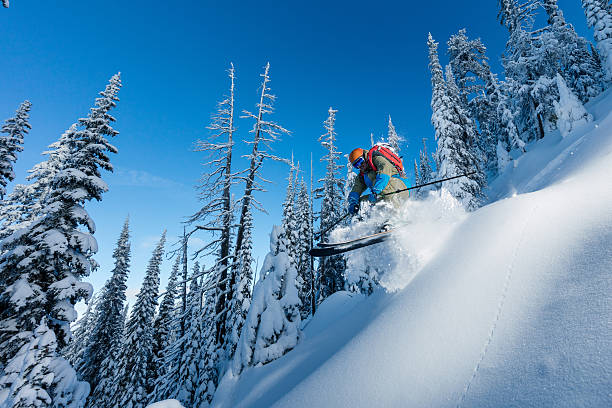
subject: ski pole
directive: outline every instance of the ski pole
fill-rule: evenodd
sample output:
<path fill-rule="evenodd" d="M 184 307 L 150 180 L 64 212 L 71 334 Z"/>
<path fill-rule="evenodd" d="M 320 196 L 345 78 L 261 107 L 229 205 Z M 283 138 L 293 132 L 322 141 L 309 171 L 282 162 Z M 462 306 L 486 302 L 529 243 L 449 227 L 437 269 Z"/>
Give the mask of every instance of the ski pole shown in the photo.
<path fill-rule="evenodd" d="M 381 196 L 386 196 L 398 193 L 415 189 L 430 185 L 435 184 L 454 179 L 471 175 L 476 173 L 476 171 L 475 171 L 468 173 L 451 177 L 426 183 L 424 184 L 414 186 L 404 189 L 389 193 L 381 194 Z"/>
<path fill-rule="evenodd" d="M 349 213 L 347 213 L 339 219 L 326 229 L 324 231 L 320 231 L 320 232 L 316 234 L 314 234 L 318 236 L 317 240 L 318 239 L 320 239 L 323 235 L 329 231 L 345 219 L 351 214 Z"/>

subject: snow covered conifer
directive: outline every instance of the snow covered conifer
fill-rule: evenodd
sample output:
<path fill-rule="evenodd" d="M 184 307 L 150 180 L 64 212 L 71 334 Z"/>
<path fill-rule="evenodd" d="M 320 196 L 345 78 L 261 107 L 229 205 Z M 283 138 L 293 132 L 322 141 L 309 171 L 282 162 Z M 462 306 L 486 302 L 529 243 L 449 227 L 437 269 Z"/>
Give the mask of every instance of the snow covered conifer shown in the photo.
<path fill-rule="evenodd" d="M 130 255 L 129 230 L 129 220 L 126 219 L 113 254 L 115 265 L 110 278 L 103 289 L 104 296 L 100 300 L 93 329 L 84 356 L 84 364 L 80 372 L 82 378 L 89 382 L 92 391 L 89 400 L 89 406 L 109 406 L 116 391 L 112 386 L 118 373 L 123 338 L 124 322 L 123 312 L 126 300 L 127 278 L 129 273 Z"/>
<path fill-rule="evenodd" d="M 555 108 L 558 119 L 558 127 L 561 133 L 564 137 L 576 127 L 579 125 L 592 121 L 592 117 L 586 110 L 578 98 L 572 92 L 568 87 L 563 78 L 559 73 L 556 77 L 557 86 L 559 90 L 559 102 L 555 101 Z"/>
<path fill-rule="evenodd" d="M 8 183 L 14 179 L 15 175 L 13 170 L 13 166 L 17 159 L 17 153 L 23 150 L 24 135 L 27 134 L 31 127 L 28 121 L 31 104 L 27 99 L 19 107 L 14 118 L 7 119 L 0 132 L 0 199 L 3 199 L 6 193 L 6 187 Z"/>
<path fill-rule="evenodd" d="M 336 141 L 335 118 L 337 111 L 330 107 L 328 111 L 328 117 L 324 124 L 326 131 L 319 139 L 323 148 L 327 150 L 326 155 L 320 160 L 326 163 L 326 170 L 325 177 L 319 180 L 323 185 L 317 191 L 317 198 L 323 198 L 320 213 L 320 231 L 326 230 L 344 214 L 343 193 L 343 180 L 339 176 L 339 170 L 343 166 L 337 163 L 341 154 L 337 149 Z M 344 272 L 346 267 L 344 258 L 340 255 L 321 258 L 318 267 L 318 276 L 320 289 L 319 293 L 320 301 L 334 293 L 344 289 Z M 320 238 L 322 242 L 327 242 L 329 233 Z"/>
<path fill-rule="evenodd" d="M 166 237 L 166 230 L 153 252 L 147 268 L 141 289 L 138 295 L 125 329 L 125 337 L 122 354 L 121 366 L 119 372 L 119 382 L 118 391 L 113 402 L 116 407 L 136 408 L 146 406 L 148 402 L 148 392 L 150 391 L 151 365 L 154 335 L 153 331 L 155 314 L 157 303 L 160 276 L 160 270 Z"/>
<path fill-rule="evenodd" d="M 186 406 L 193 406 L 193 402 L 195 398 L 196 390 L 198 386 L 200 362 L 202 351 L 202 312 L 201 307 L 202 291 L 197 279 L 200 274 L 199 262 L 195 262 L 191 280 L 186 309 L 186 319 L 187 324 L 185 335 L 180 340 L 182 352 L 180 356 L 180 360 L 178 380 L 174 387 L 175 394 L 173 396 Z"/>
<path fill-rule="evenodd" d="M 234 185 L 238 184 L 242 178 L 240 174 L 232 172 L 232 164 L 234 141 L 234 93 L 235 71 L 232 63 L 229 71 L 230 85 L 229 95 L 219 104 L 211 125 L 207 128 L 214 133 L 208 141 L 199 141 L 197 150 L 208 153 L 206 169 L 201 178 L 200 189 L 200 200 L 204 203 L 200 210 L 190 218 L 189 222 L 204 222 L 197 228 L 218 233 L 200 252 L 204 250 L 204 255 L 215 255 L 217 265 L 213 270 L 220 274 L 219 281 L 219 311 L 218 323 L 219 333 L 224 332 L 220 341 L 221 345 L 225 339 L 226 301 L 231 299 L 231 290 L 233 282 L 227 283 L 231 280 L 233 226 L 232 226 L 236 203 L 232 200 L 231 189 Z"/>
<path fill-rule="evenodd" d="M 265 119 L 266 115 L 272 114 L 274 110 L 273 105 L 276 97 L 271 94 L 269 85 L 270 79 L 269 72 L 270 66 L 268 62 L 261 77 L 263 78 L 259 101 L 257 105 L 257 115 L 245 110 L 243 117 L 253 119 L 254 123 L 250 133 L 254 134 L 252 141 L 246 142 L 252 146 L 251 153 L 246 156 L 250 161 L 249 167 L 241 177 L 245 184 L 244 192 L 240 200 L 240 212 L 234 250 L 234 259 L 239 259 L 240 254 L 244 255 L 243 247 L 246 236 L 251 231 L 247 231 L 247 218 L 252 216 L 252 208 L 263 210 L 260 203 L 254 197 L 255 192 L 264 190 L 258 179 L 266 181 L 260 174 L 263 164 L 266 159 L 285 161 L 270 153 L 272 143 L 279 140 L 281 135 L 291 133 L 276 122 Z M 218 318 L 216 326 L 217 330 L 216 334 L 217 344 L 224 345 L 230 332 L 227 327 L 227 306 L 234 294 L 227 289 L 237 286 L 233 285 L 243 278 L 232 271 L 228 284 L 223 281 L 227 274 L 221 276 L 219 286 L 219 295 L 217 305 L 217 312 Z"/>
<path fill-rule="evenodd" d="M 399 157 L 400 155 L 400 147 L 399 145 L 402 140 L 398 134 L 392 122 L 391 117 L 389 114 L 388 127 L 388 135 L 387 142 L 388 144 Z"/>
<path fill-rule="evenodd" d="M 155 319 L 153 336 L 154 340 L 152 352 L 153 356 L 152 361 L 152 372 L 154 372 L 157 380 L 162 380 L 169 365 L 165 358 L 165 354 L 168 353 L 172 344 L 176 339 L 177 330 L 176 307 L 175 305 L 178 294 L 178 290 L 177 281 L 180 267 L 181 257 L 177 255 L 169 277 L 165 292 L 159 307 L 159 310 Z"/>
<path fill-rule="evenodd" d="M 58 140 L 49 146 L 50 150 L 42 153 L 49 156 L 46 161 L 37 164 L 28 171 L 29 175 L 25 177 L 32 182 L 26 185 L 19 183 L 0 205 L 0 216 L 3 224 L 0 233 L 0 238 L 5 238 L 20 229 L 27 227 L 36 219 L 42 216 L 46 207 L 46 202 L 52 190 L 52 184 L 56 176 L 62 169 L 71 150 L 71 142 L 77 132 L 77 124 L 73 124 Z"/>
<path fill-rule="evenodd" d="M 445 82 L 437 53 L 437 45 L 430 34 L 428 39 L 430 66 L 432 77 L 432 123 L 436 131 L 436 139 L 439 144 L 435 155 L 436 159 L 437 174 L 439 178 L 445 178 L 476 171 L 474 174 L 447 182 L 444 187 L 468 209 L 472 210 L 477 208 L 482 198 L 482 189 L 485 183 L 484 177 L 478 163 L 477 155 L 474 150 L 477 134 L 472 121 L 467 117 L 466 113 L 462 108 L 459 92 L 454 80 L 451 67 L 447 65 L 447 78 Z"/>
<path fill-rule="evenodd" d="M 584 9 L 588 26 L 594 28 L 594 37 L 596 41 L 599 54 L 601 56 L 603 68 L 606 74 L 606 81 L 612 81 L 612 12 L 608 2 L 601 0 L 582 0 L 582 5 Z"/>
<path fill-rule="evenodd" d="M 311 207 L 311 201 L 306 184 L 302 180 L 296 201 L 297 207 L 296 218 L 298 223 L 297 228 L 298 244 L 296 256 L 297 274 L 297 282 L 301 306 L 300 310 L 302 319 L 305 319 L 308 315 L 312 314 L 312 309 L 314 278 L 309 252 L 313 236 L 313 231 Z"/>
<path fill-rule="evenodd" d="M 70 323 L 76 319 L 75 303 L 91 296 L 92 286 L 79 280 L 98 266 L 92 257 L 98 249 L 94 236 L 95 224 L 84 208 L 85 203 L 93 199 L 99 200 L 108 187 L 101 179 L 100 169 L 113 170 L 106 152 L 116 152 L 116 148 L 109 143 L 105 136 L 114 136 L 118 133 L 109 125 L 113 120 L 108 111 L 115 106 L 121 82 L 118 74 L 113 76 L 86 118 L 79 119 L 80 129 L 71 135 L 67 159 L 52 183 L 52 191 L 46 201 L 46 215 L 36 220 L 27 228 L 3 241 L 4 254 L 0 260 L 0 328 L 0 343 L 2 347 L 2 362 L 8 361 L 4 375 L 0 381 L 4 400 L 19 407 L 31 395 L 46 395 L 41 403 L 61 405 L 70 394 L 74 405 L 83 404 L 88 392 L 83 391 L 83 383 L 78 381 L 72 367 L 58 354 L 66 345 L 70 337 Z M 41 382 L 27 375 L 33 370 L 46 371 L 45 381 Z"/>
<path fill-rule="evenodd" d="M 251 209 L 248 209 L 244 219 L 244 233 L 241 248 L 237 255 L 237 259 L 234 265 L 234 272 L 236 280 L 233 286 L 233 296 L 229 302 L 228 311 L 228 327 L 231 331 L 228 338 L 226 350 L 228 358 L 233 356 L 251 303 L 251 288 L 253 279 L 252 235 L 253 222 Z"/>
<path fill-rule="evenodd" d="M 296 284 L 297 272 L 291 263 L 289 258 L 284 250 L 283 235 L 280 227 L 275 226 L 270 237 L 270 251 L 266 257 L 261 270 L 262 279 L 255 285 L 252 301 L 234 358 L 233 371 L 235 375 L 240 374 L 244 368 L 270 362 L 280 357 L 295 347 L 300 339 L 300 303 L 298 291 Z"/>
<path fill-rule="evenodd" d="M 583 103 L 596 96 L 603 90 L 603 73 L 600 64 L 589 50 L 589 43 L 583 38 L 577 35 L 572 25 L 566 22 L 562 12 L 557 5 L 557 0 L 543 0 L 543 6 L 549 16 L 548 21 L 551 36 L 556 40 L 559 56 L 559 71 L 569 87 Z"/>

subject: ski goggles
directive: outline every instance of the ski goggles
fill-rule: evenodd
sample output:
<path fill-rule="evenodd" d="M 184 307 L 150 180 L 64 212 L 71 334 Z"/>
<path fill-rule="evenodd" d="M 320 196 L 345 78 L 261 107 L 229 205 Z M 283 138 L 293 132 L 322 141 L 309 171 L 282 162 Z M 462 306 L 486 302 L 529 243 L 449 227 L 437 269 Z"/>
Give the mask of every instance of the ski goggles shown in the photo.
<path fill-rule="evenodd" d="M 352 163 L 355 168 L 358 169 L 359 169 L 364 162 L 364 161 L 363 157 L 360 157 L 357 159 Z"/>

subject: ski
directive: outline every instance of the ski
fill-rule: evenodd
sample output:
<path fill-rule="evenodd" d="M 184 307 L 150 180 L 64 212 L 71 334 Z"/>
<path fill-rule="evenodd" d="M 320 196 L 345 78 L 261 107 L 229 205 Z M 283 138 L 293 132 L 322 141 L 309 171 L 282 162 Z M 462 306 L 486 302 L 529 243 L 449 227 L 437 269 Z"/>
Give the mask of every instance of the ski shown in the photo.
<path fill-rule="evenodd" d="M 352 240 L 334 243 L 319 243 L 318 247 L 310 249 L 309 254 L 314 257 L 321 257 L 335 255 L 354 250 L 360 248 L 376 244 L 384 241 L 391 237 L 393 233 L 397 231 L 397 229 L 391 229 L 391 230 L 380 232 Z"/>

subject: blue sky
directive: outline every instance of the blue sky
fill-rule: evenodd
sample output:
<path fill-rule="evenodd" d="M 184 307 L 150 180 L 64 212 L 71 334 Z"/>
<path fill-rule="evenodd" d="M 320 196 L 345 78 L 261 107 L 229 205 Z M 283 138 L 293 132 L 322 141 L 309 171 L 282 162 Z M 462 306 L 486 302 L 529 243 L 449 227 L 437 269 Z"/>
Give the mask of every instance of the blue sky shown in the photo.
<path fill-rule="evenodd" d="M 105 281 L 112 267 L 112 252 L 124 219 L 129 214 L 131 220 L 133 264 L 129 285 L 132 294 L 138 289 L 153 247 L 163 229 L 167 228 L 170 242 L 175 242 L 184 218 L 198 209 L 195 187 L 202 170 L 203 154 L 192 151 L 195 142 L 208 136 L 206 128 L 217 103 L 228 90 L 226 71 L 232 61 L 236 68 L 236 108 L 254 110 L 263 67 L 269 60 L 272 92 L 277 96 L 276 111 L 272 118 L 293 133 L 274 146 L 278 155 L 290 158 L 292 151 L 304 168 L 309 166 L 311 152 L 315 161 L 315 178 L 321 177 L 324 167 L 318 160 L 324 153 L 316 139 L 324 132 L 323 125 L 329 106 L 336 108 L 339 151 L 346 153 L 356 147 L 368 147 L 371 131 L 378 138 L 387 133 L 387 119 L 390 114 L 398 131 L 406 140 L 401 150 L 409 170 L 425 137 L 432 152 L 434 132 L 430 122 L 431 93 L 426 41 L 429 31 L 440 44 L 441 61 L 445 63 L 445 41 L 463 27 L 470 38 L 480 37 L 487 47 L 493 71 L 502 74 L 500 58 L 508 35 L 497 21 L 497 0 L 461 2 L 436 0 L 417 4 L 401 1 L 356 2 L 336 1 L 289 2 L 285 1 L 249 2 L 197 1 L 172 2 L 129 0 L 43 2 L 30 0 L 13 0 L 10 9 L 0 9 L 0 120 L 10 117 L 25 98 L 32 102 L 31 121 L 32 129 L 15 169 L 21 183 L 28 169 L 43 159 L 39 154 L 78 118 L 86 115 L 98 93 L 114 73 L 121 71 L 124 85 L 114 114 L 119 135 L 114 141 L 120 152 L 112 158 L 116 173 L 103 176 L 111 188 L 100 203 L 90 203 L 87 208 L 97 224 L 100 269 L 89 278 L 97 290 Z M 280 204 L 284 197 L 287 167 L 276 163 L 266 163 L 263 174 L 276 183 L 269 186 L 269 192 L 258 197 L 270 214 L 256 214 L 254 238 L 255 258 L 261 263 L 268 247 L 268 235 L 272 224 L 280 222 Z M 558 5 L 579 33 L 592 41 L 579 0 L 559 0 Z M 252 122 L 244 118 L 238 121 L 238 139 L 248 138 Z M 163 283 L 172 263 L 168 261 L 164 263 Z M 240 168 L 248 166 L 245 159 L 235 161 Z"/>

